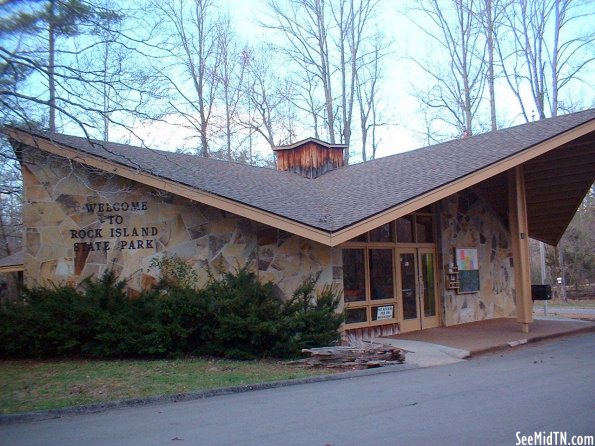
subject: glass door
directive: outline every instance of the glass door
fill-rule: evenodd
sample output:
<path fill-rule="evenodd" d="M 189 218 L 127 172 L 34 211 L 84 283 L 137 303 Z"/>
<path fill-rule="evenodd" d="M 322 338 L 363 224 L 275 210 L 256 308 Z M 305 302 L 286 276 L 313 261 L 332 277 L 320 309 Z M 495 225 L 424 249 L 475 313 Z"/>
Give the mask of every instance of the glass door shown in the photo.
<path fill-rule="evenodd" d="M 430 248 L 398 248 L 397 253 L 398 277 L 398 295 L 401 306 L 401 315 L 400 326 L 401 332 L 420 330 L 439 326 L 439 320 L 437 308 L 436 261 L 435 249 Z"/>

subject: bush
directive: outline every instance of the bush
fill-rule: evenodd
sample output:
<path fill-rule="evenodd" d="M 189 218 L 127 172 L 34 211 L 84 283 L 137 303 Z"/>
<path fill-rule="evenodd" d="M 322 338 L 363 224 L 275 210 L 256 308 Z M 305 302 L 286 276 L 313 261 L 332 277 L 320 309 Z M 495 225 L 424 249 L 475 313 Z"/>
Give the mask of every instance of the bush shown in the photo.
<path fill-rule="evenodd" d="M 260 284 L 255 274 L 242 267 L 234 273 L 224 273 L 218 278 L 212 276 L 204 289 L 195 289 L 193 282 L 184 279 L 180 285 L 171 274 L 154 288 L 133 298 L 127 295 L 125 281 L 118 281 L 114 271 L 107 271 L 100 279 L 83 281 L 82 292 L 66 286 L 40 287 L 23 290 L 23 300 L 15 303 L 8 303 L 0 308 L 0 357 L 58 357 L 83 355 L 100 358 L 146 357 L 153 358 L 200 354 L 240 359 L 249 359 L 268 356 L 289 357 L 299 355 L 301 349 L 335 343 L 339 338 L 338 330 L 343 320 L 342 315 L 336 313 L 338 302 L 336 290 L 327 287 L 315 297 L 314 290 L 319 276 L 311 276 L 300 285 L 289 302 L 284 303 L 275 296 L 272 283 Z M 169 265 L 172 271 L 181 271 L 183 279 L 192 276 L 176 267 L 175 262 Z"/>
<path fill-rule="evenodd" d="M 81 299 L 79 294 L 73 288 L 65 286 L 53 286 L 44 288 L 23 289 L 23 300 L 5 305 L 0 311 L 0 340 L 3 356 L 22 357 L 63 356 L 81 354 L 84 345 L 92 336 L 92 324 L 97 315 L 94 306 Z"/>
<path fill-rule="evenodd" d="M 320 272 L 307 278 L 300 284 L 289 301 L 285 304 L 284 313 L 287 321 L 288 329 L 286 342 L 277 347 L 281 350 L 275 353 L 280 356 L 294 356 L 299 354 L 302 349 L 332 345 L 337 344 L 340 340 L 339 329 L 344 320 L 343 314 L 336 312 L 340 302 L 339 294 L 335 287 L 325 285 L 320 293 L 315 294 L 315 288 L 320 276 Z"/>
<path fill-rule="evenodd" d="M 250 272 L 244 267 L 233 273 L 224 273 L 220 279 L 212 278 L 204 291 L 207 299 L 213 303 L 212 324 L 204 329 L 202 353 L 239 359 L 249 359 L 269 355 L 283 334 L 284 323 L 282 302 L 275 297 L 271 283 L 261 284 L 254 273 Z"/>

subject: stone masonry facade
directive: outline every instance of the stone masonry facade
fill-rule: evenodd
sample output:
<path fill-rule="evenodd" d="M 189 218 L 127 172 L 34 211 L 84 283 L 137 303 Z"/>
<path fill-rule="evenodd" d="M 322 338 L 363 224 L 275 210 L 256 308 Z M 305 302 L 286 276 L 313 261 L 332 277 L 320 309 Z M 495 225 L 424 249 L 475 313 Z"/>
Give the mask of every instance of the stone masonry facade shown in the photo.
<path fill-rule="evenodd" d="M 476 248 L 478 253 L 480 288 L 479 292 L 459 294 L 452 290 L 442 289 L 443 322 L 445 326 L 493 318 L 514 316 L 516 307 L 515 303 L 514 278 L 510 232 L 501 218 L 490 206 L 487 202 L 471 191 L 467 190 L 453 195 L 441 201 L 439 209 L 440 217 L 440 233 L 442 258 L 442 264 L 445 271 L 454 261 L 454 248 Z"/>
<path fill-rule="evenodd" d="M 288 298 L 299 284 L 310 274 L 320 273 L 319 287 L 333 283 L 333 265 L 340 265 L 340 251 L 325 246 L 230 213 L 143 185 L 137 182 L 86 167 L 76 163 L 32 149 L 26 149 L 23 154 L 25 245 L 25 275 L 28 285 L 58 283 L 77 285 L 87 276 L 100 276 L 109 268 L 115 270 L 121 279 L 126 279 L 129 289 L 138 291 L 151 285 L 158 279 L 159 271 L 151 267 L 152 259 L 165 254 L 176 255 L 190 262 L 203 283 L 207 280 L 208 272 L 229 271 L 245 266 L 256 272 L 262 281 L 272 281 L 280 297 Z"/>
<path fill-rule="evenodd" d="M 189 261 L 203 283 L 208 279 L 207 271 L 230 271 L 245 266 L 256 272 L 260 280 L 273 282 L 278 296 L 287 299 L 304 279 L 311 274 L 320 273 L 319 288 L 332 284 L 342 291 L 342 267 L 341 248 L 331 248 L 275 228 L 120 177 L 100 171 L 31 148 L 23 151 L 25 246 L 25 277 L 28 285 L 62 283 L 77 285 L 88 276 L 100 276 L 109 268 L 115 270 L 132 291 L 140 291 L 158 281 L 159 271 L 150 266 L 154 258 L 167 254 L 178 256 Z M 439 240 L 443 268 L 453 261 L 454 247 L 477 248 L 480 266 L 480 292 L 461 295 L 443 288 L 441 292 L 441 308 L 443 324 L 450 325 L 498 317 L 512 316 L 515 312 L 513 272 L 509 230 L 487 203 L 470 191 L 465 191 L 442 200 L 439 205 Z"/>

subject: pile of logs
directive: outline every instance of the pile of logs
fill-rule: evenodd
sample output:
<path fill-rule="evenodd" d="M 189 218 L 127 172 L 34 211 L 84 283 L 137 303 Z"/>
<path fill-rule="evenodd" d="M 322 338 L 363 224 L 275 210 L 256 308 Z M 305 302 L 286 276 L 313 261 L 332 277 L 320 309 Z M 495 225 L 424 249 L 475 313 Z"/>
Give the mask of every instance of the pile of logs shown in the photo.
<path fill-rule="evenodd" d="M 389 345 L 370 342 L 362 342 L 355 346 L 341 346 L 303 349 L 302 352 L 310 354 L 310 357 L 294 362 L 300 365 L 307 367 L 344 368 L 355 369 L 372 368 L 395 364 L 402 364 L 405 360 L 405 353 L 402 349 Z"/>

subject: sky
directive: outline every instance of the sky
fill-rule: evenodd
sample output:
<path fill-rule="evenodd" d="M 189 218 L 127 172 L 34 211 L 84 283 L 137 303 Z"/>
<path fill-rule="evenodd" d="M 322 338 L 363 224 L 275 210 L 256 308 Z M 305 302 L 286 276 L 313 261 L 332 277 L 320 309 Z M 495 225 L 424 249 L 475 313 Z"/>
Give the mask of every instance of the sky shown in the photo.
<path fill-rule="evenodd" d="M 423 86 L 427 79 L 423 73 L 406 55 L 435 57 L 436 43 L 431 41 L 419 28 L 428 26 L 419 15 L 413 15 L 410 8 L 415 4 L 414 0 L 385 0 L 380 3 L 382 7 L 379 23 L 388 38 L 393 41 L 394 54 L 387 56 L 385 60 L 386 81 L 383 94 L 390 125 L 382 128 L 382 142 L 377 156 L 380 157 L 428 145 L 421 134 L 421 120 L 418 102 L 411 94 L 415 87 Z M 260 20 L 266 20 L 266 0 L 218 0 L 222 10 L 229 13 L 236 27 L 235 31 L 244 40 L 254 44 L 271 40 L 271 34 L 257 25 Z M 189 146 L 184 132 L 158 123 L 154 123 L 149 126 L 140 126 L 135 130 L 142 134 L 148 144 L 156 148 L 181 148 Z M 515 97 L 509 89 L 505 87 L 502 80 L 498 80 L 499 86 L 497 99 L 499 120 L 504 127 L 522 123 Z M 584 74 L 584 84 L 576 86 L 572 94 L 595 104 L 595 64 L 591 64 L 591 69 Z M 595 13 L 595 2 L 585 2 L 587 12 Z M 593 22 L 583 20 L 579 25 L 593 31 Z M 270 154 L 270 148 L 263 144 L 260 151 L 265 155 Z M 352 147 L 357 151 L 358 141 L 352 140 Z M 314 135 L 304 134 L 300 137 L 306 138 Z M 175 121 L 176 117 L 169 117 Z"/>
<path fill-rule="evenodd" d="M 423 145 L 412 124 L 403 118 L 415 115 L 416 102 L 407 92 L 411 77 L 400 71 L 397 56 L 386 58 L 387 86 L 385 94 L 387 104 L 396 104 L 388 106 L 393 116 L 390 126 L 381 129 L 382 137 L 382 142 L 377 155 L 379 157 L 414 149 Z M 221 0 L 222 10 L 228 11 L 234 22 L 237 26 L 235 30 L 242 39 L 252 44 L 270 41 L 271 34 L 255 25 L 261 20 L 266 20 L 266 0 Z M 179 129 L 174 129 L 167 125 L 153 122 L 150 126 L 139 126 L 134 129 L 141 135 L 147 144 L 155 148 L 172 149 L 188 147 L 187 135 Z M 399 36 L 411 32 L 416 28 L 411 21 L 399 14 L 397 10 L 398 4 L 404 6 L 407 0 L 387 0 L 388 8 L 383 10 L 381 22 L 388 37 L 401 45 L 400 52 L 405 48 L 401 47 L 405 43 Z M 270 153 L 270 148 L 264 143 L 259 146 L 260 152 L 265 156 Z M 126 136 L 125 129 L 114 129 L 114 136 L 122 138 Z M 354 148 L 358 145 L 356 140 L 351 143 Z M 303 139 L 314 135 L 305 133 Z M 170 116 L 169 121 L 176 119 Z"/>

